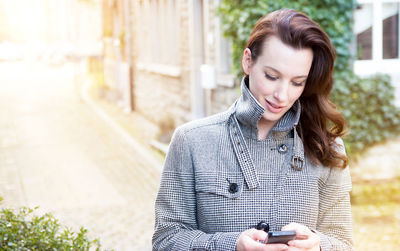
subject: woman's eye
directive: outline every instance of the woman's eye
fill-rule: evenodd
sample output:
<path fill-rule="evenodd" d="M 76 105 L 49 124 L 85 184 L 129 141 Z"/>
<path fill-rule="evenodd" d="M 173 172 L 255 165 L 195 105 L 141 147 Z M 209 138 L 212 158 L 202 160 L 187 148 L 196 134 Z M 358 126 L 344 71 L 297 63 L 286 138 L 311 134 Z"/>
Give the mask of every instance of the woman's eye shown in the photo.
<path fill-rule="evenodd" d="M 272 81 L 277 80 L 277 77 L 274 77 L 266 73 L 265 75 L 267 79 L 272 80 Z"/>
<path fill-rule="evenodd" d="M 292 84 L 295 86 L 302 86 L 304 82 L 294 82 L 293 80 Z"/>

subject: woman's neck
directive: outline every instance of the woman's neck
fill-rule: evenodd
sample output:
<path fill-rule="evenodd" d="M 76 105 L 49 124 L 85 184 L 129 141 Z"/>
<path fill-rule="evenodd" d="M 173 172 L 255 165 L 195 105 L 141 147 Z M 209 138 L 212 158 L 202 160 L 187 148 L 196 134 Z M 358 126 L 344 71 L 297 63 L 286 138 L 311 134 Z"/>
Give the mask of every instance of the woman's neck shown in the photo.
<path fill-rule="evenodd" d="M 266 139 L 270 131 L 274 126 L 277 122 L 267 121 L 262 118 L 258 121 L 257 127 L 258 131 L 258 140 L 262 140 Z"/>

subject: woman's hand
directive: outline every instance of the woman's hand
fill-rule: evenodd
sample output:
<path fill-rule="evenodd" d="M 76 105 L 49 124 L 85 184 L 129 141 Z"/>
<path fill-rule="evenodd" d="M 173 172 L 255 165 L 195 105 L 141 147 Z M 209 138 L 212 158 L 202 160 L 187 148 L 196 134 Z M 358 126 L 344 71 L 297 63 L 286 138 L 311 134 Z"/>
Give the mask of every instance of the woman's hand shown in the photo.
<path fill-rule="evenodd" d="M 293 230 L 296 231 L 296 240 L 289 241 L 288 246 L 289 244 L 289 251 L 320 251 L 320 239 L 319 235 L 314 232 L 313 232 L 307 227 L 301 224 L 295 223 L 290 223 L 282 228 L 282 232 L 283 231 Z"/>
<path fill-rule="evenodd" d="M 288 246 L 284 244 L 267 244 L 263 243 L 265 239 L 266 239 L 268 235 L 265 231 L 261 230 L 254 229 L 250 229 L 243 232 L 242 232 L 237 241 L 236 246 L 236 251 L 259 251 L 257 250 L 264 251 L 279 251 L 288 250 Z"/>

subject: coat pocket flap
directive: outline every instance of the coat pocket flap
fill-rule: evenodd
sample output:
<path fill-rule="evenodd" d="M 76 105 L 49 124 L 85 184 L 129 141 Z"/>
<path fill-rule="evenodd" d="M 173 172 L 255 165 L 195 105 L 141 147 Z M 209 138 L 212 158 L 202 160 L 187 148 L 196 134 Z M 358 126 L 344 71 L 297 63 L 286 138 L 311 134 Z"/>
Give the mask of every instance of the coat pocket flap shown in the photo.
<path fill-rule="evenodd" d="M 243 175 L 240 173 L 228 173 L 230 174 L 222 173 L 213 173 L 207 174 L 203 173 L 205 174 L 200 174 L 196 175 L 196 184 L 195 186 L 196 192 L 201 193 L 201 192 L 219 195 L 229 198 L 239 198 L 243 191 L 244 181 Z"/>

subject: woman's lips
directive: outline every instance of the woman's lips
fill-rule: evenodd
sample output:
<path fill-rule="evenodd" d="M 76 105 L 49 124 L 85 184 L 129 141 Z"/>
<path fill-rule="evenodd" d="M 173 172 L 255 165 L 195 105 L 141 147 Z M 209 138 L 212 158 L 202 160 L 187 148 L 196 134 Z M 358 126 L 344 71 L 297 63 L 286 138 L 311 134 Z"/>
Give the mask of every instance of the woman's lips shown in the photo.
<path fill-rule="evenodd" d="M 265 100 L 267 105 L 268 110 L 273 113 L 279 113 L 283 110 L 284 106 L 280 106 L 268 101 L 269 100 Z"/>

